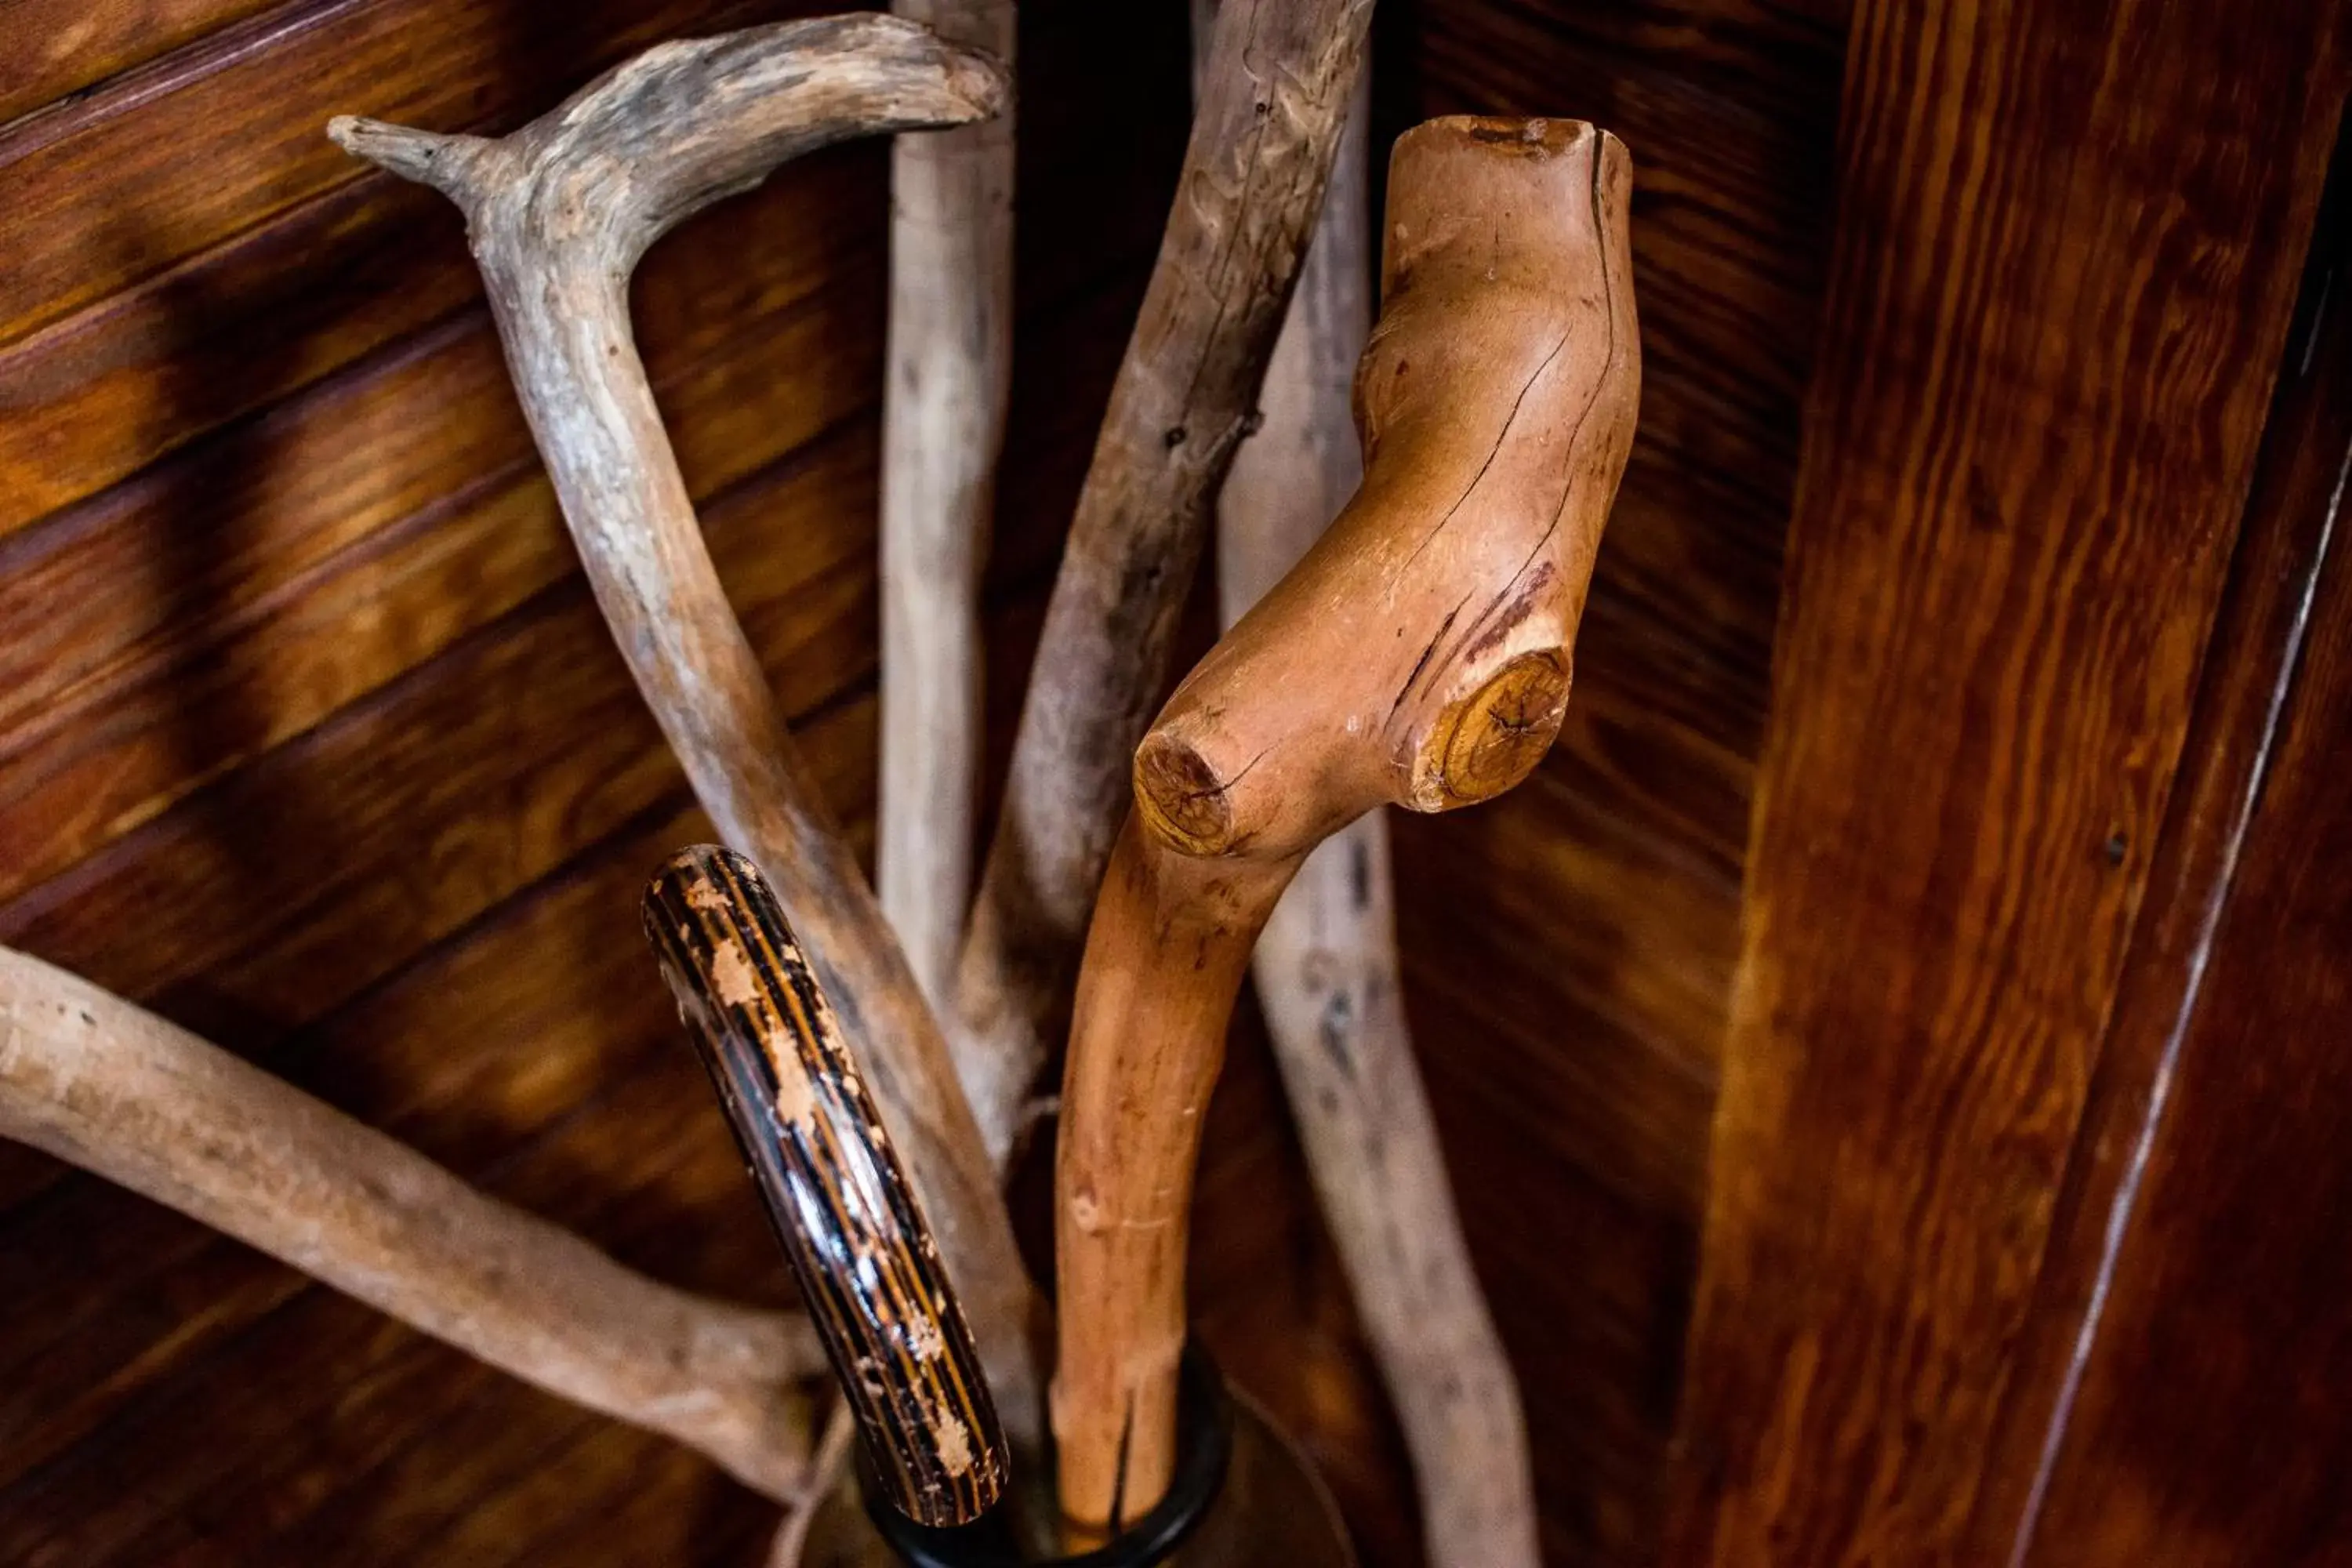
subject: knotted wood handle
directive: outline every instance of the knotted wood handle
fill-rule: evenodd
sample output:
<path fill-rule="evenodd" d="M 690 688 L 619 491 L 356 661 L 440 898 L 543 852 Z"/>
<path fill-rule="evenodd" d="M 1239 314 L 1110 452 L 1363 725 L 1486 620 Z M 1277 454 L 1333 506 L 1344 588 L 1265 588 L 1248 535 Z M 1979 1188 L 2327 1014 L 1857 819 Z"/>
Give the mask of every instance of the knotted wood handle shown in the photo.
<path fill-rule="evenodd" d="M 1201 1118 L 1220 1066 L 1231 1008 L 1257 933 L 1303 858 L 1324 838 L 1382 802 L 1434 812 L 1492 797 L 1526 777 L 1559 731 L 1570 688 L 1572 647 L 1601 531 L 1632 442 L 1640 369 L 1626 223 L 1632 164 L 1621 142 L 1580 121 L 1463 118 L 1433 121 L 1401 137 L 1391 158 L 1382 312 L 1358 372 L 1355 401 L 1367 468 L 1360 489 L 1315 547 L 1196 667 L 1160 713 L 1134 758 L 1135 808 L 1118 842 L 1095 911 L 1076 994 L 1056 1170 L 1059 1357 L 1051 1396 L 1065 1513 L 1082 1530 L 1109 1528 L 1150 1507 L 1167 1486 L 1183 1326 L 1184 1243 Z"/>
<path fill-rule="evenodd" d="M 1006 1478 L 1006 1444 L 963 1316 L 947 1279 L 933 1239 L 830 1006 L 770 891 L 747 858 L 705 845 L 680 852 L 657 873 L 643 901 L 644 926 L 746 1158 L 877 1473 L 899 1510 L 925 1525 L 968 1524 L 996 1503 Z"/>

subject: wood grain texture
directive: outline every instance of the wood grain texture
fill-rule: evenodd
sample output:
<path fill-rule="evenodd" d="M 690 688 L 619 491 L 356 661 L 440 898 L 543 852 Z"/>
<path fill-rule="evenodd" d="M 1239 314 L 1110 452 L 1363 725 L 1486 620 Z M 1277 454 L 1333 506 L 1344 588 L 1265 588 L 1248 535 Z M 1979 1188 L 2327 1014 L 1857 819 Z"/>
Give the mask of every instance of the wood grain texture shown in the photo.
<path fill-rule="evenodd" d="M 1847 83 L 1839 230 L 1774 660 L 1775 718 L 1764 759 L 1692 1343 L 1672 1563 L 1957 1561 L 1967 1521 L 2166 806 L 2341 102 L 2339 22 L 2332 6 L 2274 7 L 2257 29 L 2223 5 L 1864 5 L 1857 12 Z"/>
<path fill-rule="evenodd" d="M 465 515 L 478 437 L 520 430 L 496 412 L 415 426 L 408 450 L 380 422 L 281 447 L 265 440 L 154 501 L 158 522 L 235 479 L 198 543 L 241 541 L 248 517 L 275 542 L 337 528 L 345 483 L 377 465 L 407 476 L 391 510 L 443 584 L 388 597 L 343 574 L 374 559 L 380 531 L 339 536 L 324 564 L 272 576 L 276 543 L 239 556 L 235 574 L 268 584 L 272 615 L 243 634 L 268 688 L 211 674 L 200 595 L 132 634 L 155 660 L 159 715 L 184 682 L 218 681 L 158 738 L 210 756 L 213 722 L 286 706 L 268 738 L 209 778 L 172 774 L 170 805 L 65 886 L 50 885 L 33 924 L 119 975 L 155 979 L 162 1005 L 636 1266 L 692 1288 L 777 1303 L 789 1290 L 727 1137 L 647 966 L 629 963 L 635 883 L 667 847 L 708 836 L 570 571 L 533 586 L 527 568 L 561 538 L 545 489 L 524 475 L 511 547 L 488 518 L 451 557 L 433 550 L 436 507 Z M 706 1461 L 574 1411 L 319 1290 L 237 1245 L 12 1144 L 0 1148 L 0 1250 L 11 1379 L 0 1412 L 0 1555 L 17 1562 L 756 1562 L 774 1516 Z M 744 203 L 700 218 L 650 258 L 637 303 L 639 333 L 728 585 L 833 805 L 866 841 L 873 778 L 874 486 L 885 181 L 878 147 L 803 166 Z M 1024 161 L 1024 185 L 1065 237 L 1024 264 L 1024 352 L 1050 368 L 1024 403 L 996 602 L 1021 609 L 990 623 L 1017 668 L 1164 210 L 1182 133 L 1181 77 L 1120 47 L 1130 24 L 1047 3 L 1032 55 L 1058 86 L 1039 108 L 1047 128 L 1158 105 L 1118 146 L 1051 133 Z M 161 556 L 131 542 L 60 576 L 26 608 L 41 635 L 70 631 L 119 589 L 149 603 L 171 577 Z M 145 933 L 78 921 L 152 874 L 181 889 L 167 947 L 208 925 L 234 936 L 192 970 L 138 959 Z M 408 418 L 470 395 L 441 338 L 393 340 L 370 368 L 430 361 L 404 394 Z M 340 296 L 306 265 L 273 277 L 275 307 L 364 335 L 380 298 Z M 388 236 L 383 287 L 462 254 L 454 220 Z M 303 668 L 348 645 L 367 679 L 356 710 L 402 715 L 387 729 L 324 690 L 302 716 Z M 231 326 L 233 300 L 194 299 L 178 320 L 262 334 L 271 316 Z M 107 729 L 110 701 L 30 748 L 33 756 Z M 1239 1203 L 1224 1213 L 1277 1228 L 1301 1213 Z M 186 446 L 241 441 L 259 420 L 236 419 Z M 147 1478 L 134 1493 L 112 1485 L 118 1460 Z M 126 405 L 116 431 L 151 416 Z M 313 874 L 341 891 L 310 899 Z"/>
<path fill-rule="evenodd" d="M 664 863 L 642 901 L 643 927 L 735 1133 L 888 1500 L 919 1523 L 939 1527 L 972 1523 L 994 1505 L 1006 1485 L 1007 1447 L 964 1316 L 943 1270 L 940 1251 L 857 1066 L 859 1058 L 766 883 L 747 858 L 708 844 L 680 851 Z"/>
<path fill-rule="evenodd" d="M 1499 1568 L 1538 1561 L 1537 1522 L 1522 1404 L 1472 1264 L 1406 1023 L 1387 813 L 1376 808 L 1310 852 L 1266 921 L 1252 958 L 1252 976 L 1318 1199 L 1412 1452 L 1429 1562 Z M 1369 76 L 1360 82 L 1313 238 L 1260 395 L 1262 426 L 1239 447 L 1217 506 L 1216 559 L 1220 617 L 1227 629 L 1281 580 L 1337 516 L 1363 478 L 1351 407 L 1355 369 L 1371 329 L 1374 272 L 1369 186 Z M 1213 8 L 1194 4 L 1196 47 Z"/>
<path fill-rule="evenodd" d="M 2340 1136 L 2347 1092 L 2329 1047 L 2347 987 L 2347 910 L 2326 884 L 2347 848 L 2340 794 L 2322 782 L 2352 720 L 2345 651 L 2347 603 L 2341 513 L 2352 444 L 2352 318 L 2341 297 L 2352 250 L 2352 164 L 2340 137 L 2292 334 L 2145 902 L 2087 1101 L 1971 1527 L 1971 1554 L 2004 1563 L 2323 1562 L 2345 1537 L 2341 1504 L 2323 1477 L 2341 1468 L 2348 1434 L 2331 1390 L 2349 1376 L 2331 1266 L 2346 1189 Z"/>
<path fill-rule="evenodd" d="M 360 177 L 361 171 L 318 135 L 331 115 L 366 111 L 466 130 L 505 130 L 560 96 L 562 89 L 665 37 L 720 31 L 793 8 L 745 0 L 670 0 L 650 6 L 611 4 L 596 26 L 575 7 L 550 5 L 508 19 L 502 9 L 442 0 L 303 0 L 210 37 L 85 100 L 0 129 L 0 191 L 8 201 L 16 263 L 0 279 L 0 344 L 181 266 L 252 226 Z"/>
<path fill-rule="evenodd" d="M 1654 1557 L 1737 923 L 1754 757 L 1763 733 L 1774 608 L 1830 226 L 1845 6 L 1827 3 L 1581 6 L 1481 0 L 1390 0 L 1375 25 L 1375 143 L 1433 114 L 1565 114 L 1608 126 L 1635 154 L 1633 270 L 1642 308 L 1643 413 L 1578 639 L 1575 691 L 1558 743 L 1526 786 L 1478 811 L 1392 821 L 1407 1006 L 1474 1259 L 1526 1400 L 1546 1561 L 1621 1564 Z"/>
<path fill-rule="evenodd" d="M 89 92 L 96 85 L 268 5 L 272 0 L 16 0 L 0 18 L 8 47 L 0 57 L 0 123 L 52 102 Z"/>
<path fill-rule="evenodd" d="M 1427 813 L 1476 804 L 1525 779 L 1559 731 L 1586 585 L 1634 429 L 1640 364 L 1626 230 L 1632 165 L 1621 142 L 1582 121 L 1454 118 L 1426 122 L 1400 139 L 1391 156 L 1382 309 L 1356 375 L 1364 480 L 1330 528 L 1186 676 L 1133 754 L 1134 806 L 1097 897 L 1074 1009 L 1056 1174 L 1058 1347 L 1053 1397 L 1065 1514 L 1085 1527 L 1114 1529 L 1160 1500 L 1173 1466 L 1178 1358 L 1184 1340 L 1184 1237 L 1202 1110 L 1215 1080 L 1235 994 L 1259 932 L 1306 854 L 1370 810 L 1392 803 Z"/>

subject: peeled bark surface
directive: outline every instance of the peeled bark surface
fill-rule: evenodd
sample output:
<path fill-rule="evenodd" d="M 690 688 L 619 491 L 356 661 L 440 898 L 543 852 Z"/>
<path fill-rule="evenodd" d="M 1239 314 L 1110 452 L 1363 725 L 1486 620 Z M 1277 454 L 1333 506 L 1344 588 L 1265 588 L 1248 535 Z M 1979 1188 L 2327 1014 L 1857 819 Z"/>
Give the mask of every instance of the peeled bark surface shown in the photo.
<path fill-rule="evenodd" d="M 1097 889 L 1127 804 L 1127 762 L 1162 688 L 1176 617 L 1194 575 L 1217 489 L 1249 416 L 1338 146 L 1370 17 L 1370 0 L 1235 0 L 1221 12 L 1177 196 L 1139 317 L 1116 381 L 1046 614 L 997 824 L 955 980 L 957 1061 L 992 1156 L 1007 1157 L 1027 1094 L 1046 1056 L 1045 1028 L 1068 994 Z"/>
<path fill-rule="evenodd" d="M 823 1350 L 804 1318 L 716 1302 L 645 1279 L 565 1230 L 479 1193 L 422 1155 L 198 1037 L 71 973 L 0 948 L 0 1134 L 29 1143 L 207 1224 L 491 1364 L 579 1405 L 678 1439 L 770 1498 L 795 1500 L 809 1476 L 809 1417 L 798 1386 L 824 1371 Z"/>
<path fill-rule="evenodd" d="M 1171 698 L 1134 754 L 1134 815 L 1118 840 L 1088 937 L 1071 1035 L 1056 1179 L 1059 1355 L 1051 1395 L 1066 1514 L 1084 1529 L 1137 1516 L 1167 1485 L 1183 1320 L 1184 1241 L 1199 1131 L 1241 976 L 1262 926 L 1307 854 L 1380 804 L 1440 811 L 1493 796 L 1525 778 L 1558 733 L 1568 694 L 1572 645 L 1600 538 L 1632 441 L 1640 378 L 1625 220 L 1631 163 L 1616 140 L 1577 121 L 1458 119 L 1430 121 L 1400 139 L 1391 166 L 1383 310 L 1355 382 L 1366 474 L 1352 500 L 1307 554 L 1203 658 Z"/>
<path fill-rule="evenodd" d="M 1436 1568 L 1533 1568 L 1539 1559 L 1531 1475 L 1519 1394 L 1470 1260 L 1404 1014 L 1386 814 L 1377 806 L 1309 853 L 1260 933 L 1251 966 L 1279 1070 L 1319 1201 L 1413 1458 L 1428 1560 Z M 1371 325 L 1371 264 L 1365 94 L 1360 89 L 1311 247 L 1260 395 L 1264 425 L 1239 447 L 1219 502 L 1217 555 L 1222 617 L 1231 626 L 1306 553 L 1361 481 L 1362 462 L 1350 413 L 1352 376 Z"/>
<path fill-rule="evenodd" d="M 714 570 L 632 338 L 625 295 L 629 271 L 656 237 L 710 202 L 753 185 L 781 161 L 853 136 L 974 122 L 1002 108 L 1005 85 L 993 65 L 900 19 L 866 15 L 782 24 L 655 49 L 602 79 L 549 114 L 497 142 L 346 119 L 330 131 L 348 150 L 441 190 L 463 208 L 513 380 L 599 605 L 638 685 L 723 838 L 760 867 L 803 940 L 848 1034 L 864 1047 L 869 1083 L 934 1227 L 1017 1448 L 1036 1436 L 1039 1405 L 1031 1333 L 1036 1305 L 988 1158 L 940 1029 L 848 845 L 797 753 L 779 706 Z"/>
<path fill-rule="evenodd" d="M 889 309 L 885 359 L 881 532 L 881 752 L 876 881 L 881 905 L 933 1007 L 946 1008 L 969 906 L 981 765 L 982 656 L 978 607 L 1006 419 L 1012 358 L 1014 145 L 1011 108 L 985 121 L 893 142 Z M 981 50 L 1010 68 L 1016 41 L 1016 12 L 1009 0 L 896 0 L 895 15 L 933 27 L 944 41 Z"/>

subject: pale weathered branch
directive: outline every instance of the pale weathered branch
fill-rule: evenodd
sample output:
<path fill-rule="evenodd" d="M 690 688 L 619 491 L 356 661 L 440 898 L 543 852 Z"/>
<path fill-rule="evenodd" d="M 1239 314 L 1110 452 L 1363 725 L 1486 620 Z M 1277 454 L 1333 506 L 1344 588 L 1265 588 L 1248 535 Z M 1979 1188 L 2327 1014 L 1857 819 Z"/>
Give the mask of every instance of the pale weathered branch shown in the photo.
<path fill-rule="evenodd" d="M 601 607 L 643 693 L 722 837 L 761 868 L 803 941 L 850 1035 L 866 1048 L 866 1073 L 937 1234 L 1016 1446 L 1035 1438 L 1038 1404 L 1031 1331 L 1036 1306 L 988 1159 L 937 1025 L 846 841 L 795 751 L 772 690 L 723 593 L 632 339 L 625 285 L 633 263 L 662 231 L 718 197 L 750 187 L 784 158 L 852 136 L 975 121 L 1000 109 L 1005 87 L 995 67 L 904 20 L 865 14 L 753 28 L 720 38 L 661 46 L 600 79 L 557 110 L 499 142 L 436 135 L 369 121 L 338 121 L 330 131 L 347 149 L 443 190 L 464 210 L 514 382 Z"/>
<path fill-rule="evenodd" d="M 1534 1568 L 1538 1552 L 1528 1454 L 1519 1394 L 1469 1258 L 1404 1014 L 1386 809 L 1376 807 L 1311 851 L 1266 922 L 1251 963 L 1280 1073 L 1315 1184 L 1361 1319 L 1400 1418 L 1417 1475 L 1427 1559 L 1436 1568 Z M 1360 84 L 1321 216 L 1259 397 L 1264 423 L 1238 449 L 1219 502 L 1217 552 L 1221 615 L 1230 627 L 1297 563 L 1355 490 L 1363 468 L 1350 409 L 1353 375 L 1371 323 L 1371 271 L 1366 86 Z"/>
<path fill-rule="evenodd" d="M 992 1155 L 1005 1158 L 1023 1103 L 1045 1057 L 1045 1028 L 1067 998 L 1090 909 L 1127 801 L 1127 761 L 1163 685 L 1176 616 L 1193 577 L 1216 489 L 1248 417 L 1328 174 L 1369 25 L 1371 0 L 1235 0 L 1222 13 L 1174 205 L 1137 326 L 1117 378 L 1053 592 L 1014 747 L 1005 796 L 957 972 L 954 1037 L 959 1066 Z"/>
<path fill-rule="evenodd" d="M 1558 734 L 1569 692 L 1571 648 L 1599 541 L 1631 443 L 1640 380 L 1625 216 L 1631 163 L 1615 140 L 1576 121 L 1433 121 L 1400 138 L 1391 166 L 1383 309 L 1355 383 L 1367 471 L 1352 500 L 1307 554 L 1193 668 L 1134 753 L 1135 808 L 1114 849 L 1094 915 L 1076 996 L 1056 1176 L 1060 1352 L 1051 1394 L 1066 1514 L 1087 1528 L 1149 1507 L 1166 1488 L 1173 1448 L 1177 1360 L 1184 1339 L 1184 1244 L 1202 1117 L 1221 1061 L 1232 1003 L 1259 931 L 1307 853 L 1379 804 L 1436 811 L 1490 798 L 1523 780 Z"/>
<path fill-rule="evenodd" d="M 797 1385 L 825 1372 L 823 1351 L 804 1317 L 714 1302 L 644 1279 L 566 1231 L 477 1191 L 424 1156 L 194 1036 L 77 976 L 0 947 L 0 1131 L 194 1217 L 489 1363 L 582 1405 L 683 1441 L 768 1497 L 795 1499 L 808 1485 L 808 1410 Z"/>
<path fill-rule="evenodd" d="M 813 1528 L 830 1508 L 837 1518 L 858 1519 L 863 1512 L 854 1496 L 835 1495 L 855 1492 L 856 1484 L 850 1460 L 857 1428 L 845 1404 L 836 1405 L 827 1419 L 809 1468 L 809 1482 L 798 1503 L 788 1510 L 772 1542 L 765 1568 L 803 1568 Z"/>
<path fill-rule="evenodd" d="M 944 1016 L 969 904 L 981 762 L 982 647 L 978 607 L 1005 423 L 1012 364 L 1013 122 L 1010 109 L 982 121 L 930 134 L 898 137 L 893 145 L 889 308 L 885 361 L 881 529 L 880 770 L 876 875 L 877 897 L 927 996 Z M 947 42 L 980 49 L 1010 66 L 1017 33 L 1012 0 L 896 0 L 895 14 L 934 27 Z"/>

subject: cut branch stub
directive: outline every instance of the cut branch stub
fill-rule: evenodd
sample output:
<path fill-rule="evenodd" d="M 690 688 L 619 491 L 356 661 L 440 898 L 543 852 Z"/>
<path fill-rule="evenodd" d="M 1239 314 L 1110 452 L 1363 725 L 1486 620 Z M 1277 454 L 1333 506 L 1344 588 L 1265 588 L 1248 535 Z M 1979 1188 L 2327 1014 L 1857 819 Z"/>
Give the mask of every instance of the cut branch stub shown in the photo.
<path fill-rule="evenodd" d="M 1035 1304 L 986 1152 L 940 1031 L 847 843 L 797 754 L 764 671 L 732 612 L 709 557 L 633 341 L 625 301 L 629 268 L 660 232 L 796 154 L 854 136 L 971 122 L 998 110 L 1005 89 L 994 66 L 907 21 L 866 14 L 760 26 L 723 37 L 661 46 L 601 79 L 550 114 L 497 142 L 339 119 L 330 132 L 345 148 L 446 192 L 463 209 L 519 396 L 603 612 L 641 690 L 723 838 L 761 868 L 810 953 L 826 994 L 868 1056 L 862 1065 L 939 1238 L 1017 1449 L 1036 1436 L 1038 1400 L 1030 1334 Z"/>
<path fill-rule="evenodd" d="M 1356 379 L 1366 474 L 1355 498 L 1316 546 L 1207 656 L 1171 698 L 1134 758 L 1135 809 L 1110 858 L 1078 979 L 1056 1176 L 1060 1353 L 1051 1395 L 1066 1515 L 1088 1531 L 1136 1516 L 1165 1490 L 1173 1447 L 1174 1385 L 1183 1336 L 1184 1241 L 1199 1131 L 1238 984 L 1260 930 L 1304 857 L 1325 838 L 1383 801 L 1434 811 L 1488 797 L 1524 778 L 1556 735 L 1567 696 L 1570 651 L 1599 540 L 1630 447 L 1638 397 L 1638 355 L 1626 230 L 1631 162 L 1617 141 L 1580 122 L 1456 119 L 1426 123 L 1400 140 L 1391 161 L 1384 309 Z"/>
<path fill-rule="evenodd" d="M 1377 807 L 1326 840 L 1306 858 L 1264 927 L 1251 965 L 1276 1065 L 1322 1211 L 1412 1458 L 1427 1560 L 1433 1568 L 1534 1568 L 1541 1561 L 1522 1401 L 1470 1258 L 1405 1014 L 1386 812 Z M 1217 558 L 1221 615 L 1230 627 L 1297 564 L 1346 505 L 1364 476 L 1352 413 L 1353 375 L 1370 333 L 1373 270 L 1366 92 L 1360 85 L 1320 220 L 1260 395 L 1263 425 L 1238 450 L 1218 505 Z"/>

